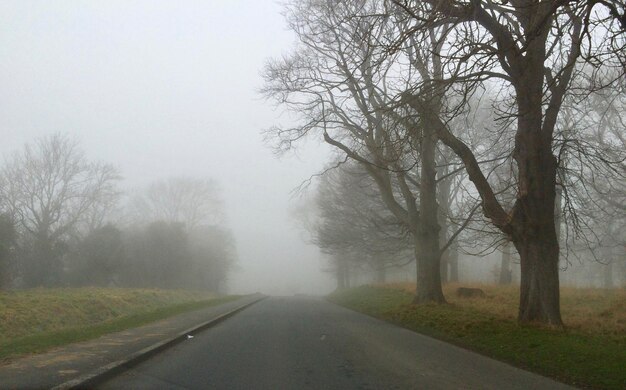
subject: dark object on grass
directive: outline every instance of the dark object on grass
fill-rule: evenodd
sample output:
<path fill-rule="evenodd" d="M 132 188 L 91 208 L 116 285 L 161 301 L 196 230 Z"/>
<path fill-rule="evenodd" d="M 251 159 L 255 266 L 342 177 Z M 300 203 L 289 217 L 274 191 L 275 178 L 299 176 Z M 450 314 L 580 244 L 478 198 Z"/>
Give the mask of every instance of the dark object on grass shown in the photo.
<path fill-rule="evenodd" d="M 456 292 L 457 297 L 470 298 L 474 298 L 476 297 L 483 298 L 486 296 L 483 290 L 476 288 L 459 287 Z"/>

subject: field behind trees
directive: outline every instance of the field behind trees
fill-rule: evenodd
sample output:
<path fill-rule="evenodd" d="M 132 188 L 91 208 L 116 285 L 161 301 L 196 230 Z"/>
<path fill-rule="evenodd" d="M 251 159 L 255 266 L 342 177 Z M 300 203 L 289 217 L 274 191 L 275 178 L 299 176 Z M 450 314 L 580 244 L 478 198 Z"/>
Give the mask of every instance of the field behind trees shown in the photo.
<path fill-rule="evenodd" d="M 519 298 L 519 286 L 472 285 L 485 291 L 485 298 L 459 298 L 454 294 L 459 284 L 452 283 L 444 286 L 444 292 L 450 305 L 411 305 L 414 289 L 411 283 L 393 283 L 357 287 L 332 293 L 329 299 L 333 302 L 378 318 L 495 358 L 532 371 L 584 388 L 621 389 L 626 381 L 626 322 L 626 291 L 622 289 L 597 289 L 565 288 L 561 290 L 563 316 L 568 326 L 564 329 L 537 324 L 524 325 L 517 322 L 516 302 Z"/>

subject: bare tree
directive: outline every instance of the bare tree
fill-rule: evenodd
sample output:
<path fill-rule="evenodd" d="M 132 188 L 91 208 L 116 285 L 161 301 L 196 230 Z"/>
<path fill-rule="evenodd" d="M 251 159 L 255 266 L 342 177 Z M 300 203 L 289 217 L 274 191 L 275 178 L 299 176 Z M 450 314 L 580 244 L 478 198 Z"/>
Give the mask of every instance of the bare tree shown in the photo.
<path fill-rule="evenodd" d="M 143 193 L 136 197 L 131 205 L 132 211 L 138 220 L 145 221 L 155 221 L 159 220 L 183 223 L 188 230 L 192 230 L 201 225 L 217 225 L 223 220 L 219 190 L 216 182 L 211 180 L 182 177 L 173 177 L 168 179 L 157 181 L 149 185 Z"/>
<path fill-rule="evenodd" d="M 189 234 L 189 240 L 192 265 L 192 273 L 188 278 L 188 282 L 184 285 L 199 289 L 205 289 L 216 292 L 225 293 L 227 289 L 228 279 L 230 272 L 236 267 L 237 257 L 236 241 L 231 231 L 225 228 L 217 226 L 208 226 L 204 225 L 197 228 Z"/>
<path fill-rule="evenodd" d="M 62 267 L 61 259 L 64 249 L 63 241 L 79 223 L 83 222 L 93 209 L 108 201 L 117 194 L 116 183 L 119 179 L 118 173 L 112 166 L 88 161 L 84 156 L 76 141 L 64 135 L 56 134 L 38 140 L 32 145 L 27 145 L 10 159 L 0 173 L 0 198 L 5 208 L 17 221 L 19 229 L 27 233 L 30 245 L 30 260 L 26 266 L 24 277 L 29 285 L 50 285 L 59 283 L 61 279 Z"/>
<path fill-rule="evenodd" d="M 440 256 L 447 246 L 440 243 L 436 186 L 436 151 L 437 139 L 430 126 L 419 117 L 397 114 L 393 108 L 397 105 L 393 97 L 407 88 L 407 75 L 397 69 L 396 58 L 389 58 L 380 43 L 389 39 L 388 35 L 395 30 L 393 19 L 377 17 L 383 10 L 381 1 L 347 1 L 336 4 L 311 0 L 306 2 L 293 2 L 288 5 L 286 13 L 290 25 L 300 40 L 297 50 L 290 55 L 269 63 L 263 73 L 267 83 L 262 93 L 297 114 L 302 121 L 292 128 L 275 127 L 268 132 L 277 138 L 280 149 L 289 149 L 297 141 L 316 132 L 329 144 L 344 153 L 347 158 L 359 162 L 376 183 L 382 200 L 389 210 L 410 232 L 414 240 L 415 255 L 418 265 L 416 302 L 446 302 L 441 289 Z"/>
<path fill-rule="evenodd" d="M 225 291 L 228 275 L 235 265 L 237 255 L 235 239 L 229 229 L 225 227 L 219 188 L 214 180 L 185 177 L 173 177 L 153 182 L 147 188 L 132 199 L 128 209 L 131 224 L 128 242 L 134 257 L 129 262 L 133 276 L 126 281 L 127 284 L 142 283 L 148 285 L 163 285 L 171 288 L 184 286 L 215 291 Z M 152 268 L 161 269 L 154 272 Z"/>
<path fill-rule="evenodd" d="M 626 241 L 621 233 L 626 225 L 626 138 L 624 134 L 625 125 L 622 114 L 626 108 L 626 81 L 620 80 L 613 88 L 596 91 L 582 99 L 574 97 L 564 111 L 564 119 L 559 132 L 559 148 L 560 162 L 559 181 L 563 184 L 563 228 L 565 235 L 564 239 L 567 249 L 564 266 L 568 268 L 572 264 L 571 257 L 582 262 L 590 261 L 600 263 L 589 267 L 602 270 L 605 287 L 613 286 L 613 270 L 623 262 L 624 248 Z M 580 135 L 573 138 L 572 134 Z"/>
<path fill-rule="evenodd" d="M 399 12 L 411 20 L 399 35 L 398 43 L 410 39 L 415 42 L 428 41 L 434 28 L 443 28 L 446 32 L 439 43 L 446 49 L 439 54 L 444 72 L 422 78 L 420 85 L 402 96 L 404 101 L 430 122 L 438 137 L 463 160 L 469 176 L 480 195 L 485 216 L 506 235 L 510 236 L 521 258 L 521 291 L 518 319 L 523 322 L 538 321 L 560 326 L 562 322 L 560 310 L 558 267 L 559 247 L 555 225 L 555 208 L 558 161 L 553 152 L 556 124 L 578 61 L 584 59 L 598 67 L 623 64 L 624 3 L 616 1 L 536 1 L 524 0 L 504 2 L 490 1 L 430 1 L 392 0 L 389 5 L 392 12 Z M 516 126 L 512 154 L 516 164 L 516 201 L 510 209 L 505 209 L 478 163 L 474 151 L 449 128 L 426 92 L 457 88 L 463 97 L 488 80 L 497 80 L 502 86 L 501 98 L 493 104 L 506 124 Z"/>
<path fill-rule="evenodd" d="M 313 242 L 320 247 L 323 252 L 332 255 L 339 288 L 347 284 L 350 268 L 364 268 L 375 273 L 377 282 L 385 282 L 386 269 L 408 264 L 414 260 L 410 235 L 408 231 L 385 206 L 380 197 L 376 184 L 359 163 L 348 162 L 333 170 L 329 171 L 320 179 L 315 199 L 317 219 L 308 227 L 313 237 Z"/>

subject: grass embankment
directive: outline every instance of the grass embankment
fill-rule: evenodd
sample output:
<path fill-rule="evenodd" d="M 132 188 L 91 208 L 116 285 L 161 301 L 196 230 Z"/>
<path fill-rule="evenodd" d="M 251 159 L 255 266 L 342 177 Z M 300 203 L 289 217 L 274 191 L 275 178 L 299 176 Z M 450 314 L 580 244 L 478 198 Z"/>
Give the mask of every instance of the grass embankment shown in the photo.
<path fill-rule="evenodd" d="M 237 297 L 218 297 L 209 293 L 177 290 L 98 288 L 69 288 L 65 289 L 38 289 L 10 292 L 0 292 L 0 360 L 25 354 L 41 352 L 53 347 L 94 338 L 105 334 L 139 326 L 181 313 L 225 302 Z"/>
<path fill-rule="evenodd" d="M 383 286 L 365 286 L 334 293 L 328 298 L 333 302 L 416 331 L 438 338 L 533 371 L 580 387 L 610 389 L 626 389 L 626 293 L 625 289 L 617 290 L 563 288 L 561 294 L 563 319 L 567 328 L 563 330 L 537 325 L 519 325 L 516 320 L 519 293 L 517 287 L 475 286 L 485 290 L 486 298 L 458 298 L 453 294 L 458 285 L 447 285 L 444 292 L 450 305 L 411 305 L 414 289 L 406 285 L 387 285 Z"/>

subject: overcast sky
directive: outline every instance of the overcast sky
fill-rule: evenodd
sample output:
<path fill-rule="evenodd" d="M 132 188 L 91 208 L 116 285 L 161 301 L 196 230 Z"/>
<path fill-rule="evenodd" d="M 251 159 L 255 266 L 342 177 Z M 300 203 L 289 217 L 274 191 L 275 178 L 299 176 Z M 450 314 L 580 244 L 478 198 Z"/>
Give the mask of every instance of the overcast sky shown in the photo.
<path fill-rule="evenodd" d="M 316 142 L 309 142 L 298 154 L 277 159 L 263 142 L 261 131 L 282 120 L 278 113 L 256 93 L 262 84 L 259 73 L 266 59 L 288 51 L 294 38 L 286 28 L 277 3 L 271 0 L 137 1 L 126 0 L 78 1 L 54 1 L 0 0 L 0 152 L 3 156 L 38 137 L 57 132 L 67 133 L 77 137 L 90 158 L 112 163 L 122 172 L 125 189 L 142 186 L 153 180 L 170 176 L 214 177 L 221 185 L 228 221 L 237 239 L 241 270 L 233 275 L 231 286 L 233 292 L 261 291 L 274 294 L 328 292 L 332 287 L 331 279 L 320 271 L 324 263 L 317 249 L 304 243 L 296 225 L 288 216 L 291 190 L 322 167 L 328 159 L 328 150 Z"/>

